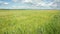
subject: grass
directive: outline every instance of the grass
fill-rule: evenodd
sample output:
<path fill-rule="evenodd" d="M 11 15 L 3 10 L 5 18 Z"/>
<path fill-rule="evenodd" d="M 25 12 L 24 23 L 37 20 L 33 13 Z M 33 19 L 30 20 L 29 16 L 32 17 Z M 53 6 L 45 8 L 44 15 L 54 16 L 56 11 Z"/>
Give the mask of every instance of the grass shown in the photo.
<path fill-rule="evenodd" d="M 0 10 L 0 34 L 60 34 L 60 10 Z"/>

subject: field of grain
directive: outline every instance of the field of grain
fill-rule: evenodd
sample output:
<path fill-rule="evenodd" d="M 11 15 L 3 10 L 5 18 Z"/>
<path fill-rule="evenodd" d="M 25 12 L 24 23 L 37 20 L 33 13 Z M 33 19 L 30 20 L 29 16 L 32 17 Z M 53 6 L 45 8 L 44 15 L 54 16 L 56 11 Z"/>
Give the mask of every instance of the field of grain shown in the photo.
<path fill-rule="evenodd" d="M 0 34 L 60 34 L 60 10 L 0 10 Z"/>

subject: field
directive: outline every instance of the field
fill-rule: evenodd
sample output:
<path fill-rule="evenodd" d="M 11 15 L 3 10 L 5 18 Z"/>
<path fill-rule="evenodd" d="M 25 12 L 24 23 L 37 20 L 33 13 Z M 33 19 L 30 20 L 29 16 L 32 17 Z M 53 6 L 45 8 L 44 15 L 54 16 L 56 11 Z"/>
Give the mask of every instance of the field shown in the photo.
<path fill-rule="evenodd" d="M 0 34 L 60 34 L 60 10 L 0 10 Z"/>

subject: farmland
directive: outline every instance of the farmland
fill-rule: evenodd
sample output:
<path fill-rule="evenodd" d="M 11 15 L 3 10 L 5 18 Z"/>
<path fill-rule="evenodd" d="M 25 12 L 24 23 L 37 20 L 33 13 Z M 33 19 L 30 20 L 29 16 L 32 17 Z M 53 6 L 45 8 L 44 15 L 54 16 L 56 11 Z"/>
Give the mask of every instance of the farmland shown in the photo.
<path fill-rule="evenodd" d="M 0 34 L 60 34 L 60 10 L 0 10 Z"/>

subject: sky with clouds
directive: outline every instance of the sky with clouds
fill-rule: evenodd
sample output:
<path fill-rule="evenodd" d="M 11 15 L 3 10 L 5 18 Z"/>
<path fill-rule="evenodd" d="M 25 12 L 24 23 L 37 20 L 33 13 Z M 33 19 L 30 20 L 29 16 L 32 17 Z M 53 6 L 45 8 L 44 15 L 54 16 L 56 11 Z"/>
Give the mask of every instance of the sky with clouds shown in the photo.
<path fill-rule="evenodd" d="M 60 9 L 60 0 L 0 0 L 0 9 Z"/>

